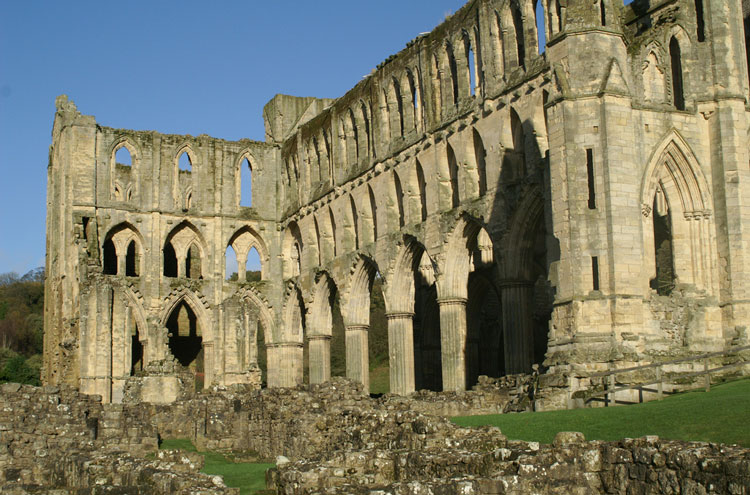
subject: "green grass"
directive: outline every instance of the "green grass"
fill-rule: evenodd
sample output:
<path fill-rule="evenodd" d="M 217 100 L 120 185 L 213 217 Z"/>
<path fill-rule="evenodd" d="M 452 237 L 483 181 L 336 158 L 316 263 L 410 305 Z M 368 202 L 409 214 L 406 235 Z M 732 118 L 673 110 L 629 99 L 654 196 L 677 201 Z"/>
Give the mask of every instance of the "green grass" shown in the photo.
<path fill-rule="evenodd" d="M 388 362 L 386 361 L 384 365 L 373 367 L 370 371 L 370 393 L 375 394 L 382 394 L 390 392 L 390 375 Z"/>
<path fill-rule="evenodd" d="M 616 441 L 624 438 L 635 438 L 647 435 L 656 435 L 664 439 L 738 444 L 750 448 L 750 429 L 747 425 L 750 414 L 750 378 L 714 386 L 708 394 L 704 391 L 682 393 L 657 401 L 634 405 L 598 408 L 529 413 L 456 417 L 451 420 L 461 426 L 493 425 L 499 428 L 510 439 L 551 443 L 559 431 L 578 431 L 583 433 L 588 440 Z"/>
<path fill-rule="evenodd" d="M 274 464 L 266 463 L 255 463 L 233 462 L 220 453 L 210 452 L 200 452 L 206 461 L 202 472 L 211 475 L 222 475 L 226 486 L 240 488 L 241 495 L 249 495 L 266 489 L 265 478 L 265 473 L 267 469 L 274 467 Z M 191 441 L 186 439 L 164 439 L 160 445 L 160 449 L 181 450 L 195 452 L 199 452 Z"/>

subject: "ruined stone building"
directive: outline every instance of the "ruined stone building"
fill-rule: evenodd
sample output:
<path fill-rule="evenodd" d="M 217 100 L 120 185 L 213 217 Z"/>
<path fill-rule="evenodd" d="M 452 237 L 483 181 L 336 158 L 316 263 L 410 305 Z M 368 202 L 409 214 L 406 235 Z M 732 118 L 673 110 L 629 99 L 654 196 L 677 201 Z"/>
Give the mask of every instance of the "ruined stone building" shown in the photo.
<path fill-rule="evenodd" d="M 152 373 L 156 386 L 143 397 L 170 400 L 171 357 L 201 377 L 203 386 L 259 382 L 258 358 L 266 355 L 268 387 L 291 387 L 303 381 L 303 363 L 309 363 L 309 381 L 317 384 L 330 378 L 332 304 L 337 299 L 345 326 L 347 376 L 369 384 L 368 336 L 371 288 L 377 277 L 382 283 L 387 316 L 391 392 L 406 394 L 422 388 L 462 391 L 476 383 L 478 376 L 529 372 L 536 363 L 549 375 L 572 381 L 575 370 L 597 370 L 747 343 L 750 314 L 750 222 L 749 85 L 741 0 L 638 0 L 624 7 L 623 0 L 472 0 L 433 31 L 419 36 L 340 98 L 333 100 L 276 95 L 264 108 L 266 142 L 173 135 L 102 127 L 65 97 L 58 98 L 48 172 L 44 383 L 71 383 L 108 401 L 120 401 L 131 375 Z M 245 280 L 245 261 L 254 248 L 262 264 L 261 281 Z M 252 206 L 243 206 L 241 177 L 252 181 Z M 543 16 L 547 49 L 539 50 L 538 16 Z M 227 255 L 239 276 L 228 281 Z M 131 163 L 117 163 L 123 147 Z"/>

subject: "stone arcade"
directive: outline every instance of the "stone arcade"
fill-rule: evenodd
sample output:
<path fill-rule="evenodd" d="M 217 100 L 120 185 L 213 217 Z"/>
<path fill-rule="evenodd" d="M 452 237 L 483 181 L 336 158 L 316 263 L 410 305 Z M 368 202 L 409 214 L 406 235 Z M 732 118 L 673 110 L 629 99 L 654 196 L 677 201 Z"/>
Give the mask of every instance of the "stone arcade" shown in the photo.
<path fill-rule="evenodd" d="M 102 127 L 65 97 L 58 98 L 48 172 L 47 267 L 43 380 L 47 384 L 68 384 L 112 402 L 121 402 L 130 376 L 143 369 L 142 398 L 176 400 L 182 373 L 172 359 L 189 368 L 199 385 L 260 384 L 259 356 L 266 355 L 268 387 L 291 387 L 303 381 L 303 363 L 309 363 L 309 382 L 322 383 L 330 379 L 332 308 L 337 299 L 345 325 L 346 376 L 369 386 L 368 339 L 371 290 L 376 277 L 382 281 L 387 317 L 391 392 L 406 395 L 418 389 L 461 391 L 473 386 L 479 377 L 529 372 L 534 364 L 569 387 L 576 387 L 574 374 L 747 343 L 750 314 L 750 188 L 747 61 L 740 0 L 638 0 L 625 7 L 621 0 L 472 0 L 432 32 L 418 37 L 337 100 L 277 96 L 264 107 L 266 142 L 169 135 Z M 262 265 L 261 281 L 245 281 L 245 262 L 254 248 Z M 546 51 L 539 55 L 536 15 L 544 15 Z M 228 280 L 225 266 L 232 251 L 237 261 L 238 280 Z M 242 196 L 242 175 L 252 182 L 252 206 Z M 130 154 L 130 164 L 117 162 L 123 148 Z"/>

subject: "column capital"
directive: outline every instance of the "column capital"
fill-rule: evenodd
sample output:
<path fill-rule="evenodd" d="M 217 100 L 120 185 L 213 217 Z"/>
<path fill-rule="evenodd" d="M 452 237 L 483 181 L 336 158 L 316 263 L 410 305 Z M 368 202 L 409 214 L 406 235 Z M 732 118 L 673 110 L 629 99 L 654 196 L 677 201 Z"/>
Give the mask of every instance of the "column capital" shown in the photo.
<path fill-rule="evenodd" d="M 272 343 L 266 344 L 266 348 L 278 349 L 281 348 L 301 348 L 303 347 L 303 343 L 299 342 L 275 342 L 277 343 Z"/>
<path fill-rule="evenodd" d="M 388 312 L 386 313 L 386 317 L 389 321 L 392 320 L 407 319 L 411 319 L 415 316 L 413 312 Z"/>
<path fill-rule="evenodd" d="M 443 298 L 437 298 L 437 302 L 439 306 L 460 305 L 466 306 L 468 298 L 458 297 L 445 297 Z"/>
<path fill-rule="evenodd" d="M 331 340 L 332 336 L 331 335 L 317 334 L 315 335 L 308 335 L 307 338 L 310 341 L 322 341 Z"/>
<path fill-rule="evenodd" d="M 352 324 L 350 325 L 345 325 L 345 331 L 363 331 L 368 332 L 370 327 L 369 324 Z"/>

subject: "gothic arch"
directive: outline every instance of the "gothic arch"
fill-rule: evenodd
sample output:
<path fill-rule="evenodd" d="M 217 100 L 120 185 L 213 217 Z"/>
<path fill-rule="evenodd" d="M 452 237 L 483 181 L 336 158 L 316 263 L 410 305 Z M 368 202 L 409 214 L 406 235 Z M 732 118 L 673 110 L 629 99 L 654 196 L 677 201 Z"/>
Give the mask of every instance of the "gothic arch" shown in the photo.
<path fill-rule="evenodd" d="M 469 274 L 474 269 L 472 256 L 479 246 L 478 238 L 481 232 L 486 232 L 479 221 L 466 215 L 462 215 L 458 220 L 447 241 L 445 248 L 444 264 L 441 277 L 437 280 L 438 293 L 440 298 L 452 297 L 467 298 L 467 285 Z M 492 245 L 490 240 L 490 246 L 482 246 L 485 250 L 489 249 L 489 254 L 485 254 L 483 258 L 488 260 L 492 259 Z"/>
<path fill-rule="evenodd" d="M 260 257 L 261 265 L 261 279 L 265 279 L 267 266 L 269 259 L 269 254 L 267 246 L 262 237 L 251 226 L 244 226 L 234 233 L 227 243 L 227 245 L 232 247 L 237 257 L 238 263 L 243 259 L 246 260 L 248 254 L 252 248 L 256 248 Z M 238 277 L 240 273 L 238 265 Z"/>
<path fill-rule="evenodd" d="M 283 233 L 282 251 L 283 271 L 283 278 L 286 280 L 298 276 L 302 268 L 302 255 L 304 247 L 301 232 L 297 223 L 294 221 L 288 224 Z"/>
<path fill-rule="evenodd" d="M 306 324 L 305 315 L 306 315 L 305 306 L 301 291 L 298 286 L 294 284 L 290 284 L 287 289 L 282 312 L 283 325 L 281 335 L 282 341 L 286 342 L 303 344 L 304 340 L 306 328 Z"/>
<path fill-rule="evenodd" d="M 369 325 L 370 311 L 370 296 L 372 285 L 376 275 L 379 271 L 376 263 L 371 259 L 365 256 L 359 255 L 352 266 L 345 296 L 346 302 L 342 308 L 342 315 L 347 324 L 356 325 Z"/>
<path fill-rule="evenodd" d="M 131 242 L 135 240 L 137 253 L 135 255 L 139 258 L 137 264 L 137 274 L 143 273 L 145 241 L 139 231 L 130 222 L 122 222 L 109 229 L 104 238 L 106 240 L 102 244 L 102 259 L 106 264 L 106 254 L 103 250 L 110 240 L 114 248 L 118 266 L 117 272 L 121 275 L 125 275 L 126 271 L 119 269 L 125 267 L 124 263 L 119 261 L 121 257 L 125 260 L 128 248 Z"/>
<path fill-rule="evenodd" d="M 187 288 L 183 288 L 170 294 L 164 302 L 159 318 L 160 326 L 162 328 L 166 327 L 168 319 L 174 310 L 184 301 L 195 314 L 203 336 L 203 342 L 210 342 L 214 340 L 213 331 L 212 327 L 208 325 L 209 318 L 208 313 L 209 309 L 205 304 L 201 297 Z"/>
<path fill-rule="evenodd" d="M 248 301 L 258 309 L 261 323 L 264 330 L 264 343 L 268 345 L 272 343 L 276 334 L 276 327 L 272 311 L 267 302 L 253 287 L 243 287 L 238 293 L 240 299 Z"/>
<path fill-rule="evenodd" d="M 244 149 L 239 155 L 234 167 L 235 173 L 235 195 L 234 202 L 238 207 L 241 203 L 242 193 L 242 166 L 245 159 L 246 159 L 250 167 L 250 171 L 254 174 L 260 170 L 260 162 L 256 160 L 250 149 Z M 252 186 L 255 181 L 255 177 L 251 175 L 251 190 L 256 189 Z"/>
<path fill-rule="evenodd" d="M 185 220 L 173 228 L 167 236 L 162 246 L 166 252 L 168 244 L 173 249 L 177 262 L 177 276 L 190 276 L 186 267 L 182 273 L 179 268 L 181 260 L 185 260 L 190 253 L 191 247 L 194 246 L 199 250 L 200 262 L 200 270 L 202 275 L 203 266 L 208 266 L 208 250 L 206 242 L 199 229 L 190 222 Z M 164 265 L 166 261 L 162 255 L 162 261 Z"/>
<path fill-rule="evenodd" d="M 121 136 L 113 142 L 110 151 L 110 193 L 112 198 L 118 201 L 131 201 L 133 192 L 137 192 L 138 171 L 139 171 L 141 153 L 139 147 L 134 143 L 132 139 L 126 136 Z M 131 158 L 131 163 L 129 172 L 130 176 L 130 184 L 122 185 L 117 180 L 116 154 L 122 148 L 126 148 Z M 131 194 L 124 193 L 125 189 L 131 189 Z"/>

